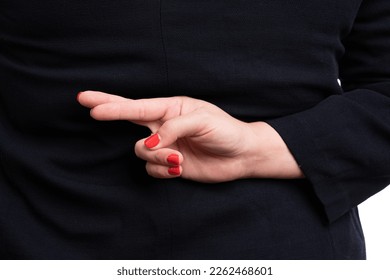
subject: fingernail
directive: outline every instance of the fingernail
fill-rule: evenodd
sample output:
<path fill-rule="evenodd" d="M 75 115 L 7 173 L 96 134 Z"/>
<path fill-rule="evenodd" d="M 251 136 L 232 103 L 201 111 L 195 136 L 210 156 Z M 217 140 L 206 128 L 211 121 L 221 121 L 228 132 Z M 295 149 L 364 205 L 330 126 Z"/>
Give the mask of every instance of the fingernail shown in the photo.
<path fill-rule="evenodd" d="M 167 158 L 167 162 L 170 164 L 175 165 L 179 165 L 179 156 L 176 154 L 170 154 Z"/>
<path fill-rule="evenodd" d="M 180 167 L 178 166 L 174 166 L 176 167 L 170 167 L 168 170 L 168 172 L 170 175 L 177 176 L 181 174 L 180 169 Z"/>
<path fill-rule="evenodd" d="M 79 96 L 82 95 L 80 94 L 84 92 L 79 92 L 76 97 L 77 102 L 79 100 Z"/>
<path fill-rule="evenodd" d="M 160 141 L 158 134 L 156 133 L 149 137 L 144 141 L 144 145 L 148 148 L 149 148 L 149 149 L 154 147 L 158 145 Z"/>

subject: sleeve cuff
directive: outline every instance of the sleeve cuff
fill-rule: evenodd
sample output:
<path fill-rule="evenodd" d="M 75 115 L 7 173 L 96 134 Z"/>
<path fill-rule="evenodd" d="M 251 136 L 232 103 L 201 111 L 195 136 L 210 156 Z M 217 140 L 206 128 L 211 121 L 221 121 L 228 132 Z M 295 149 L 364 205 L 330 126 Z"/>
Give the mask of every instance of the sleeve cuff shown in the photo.
<path fill-rule="evenodd" d="M 318 115 L 309 110 L 303 112 L 288 116 L 266 121 L 270 125 L 279 133 L 289 148 L 306 177 L 313 187 L 315 193 L 321 202 L 329 222 L 333 222 L 346 213 L 353 207 L 348 195 L 341 186 L 339 180 L 333 174 L 338 172 L 332 168 L 332 164 L 328 159 L 327 151 L 322 146 L 323 141 L 326 141 L 326 137 L 329 132 L 327 128 L 323 126 L 323 120 L 319 119 Z M 315 127 L 315 133 L 311 128 Z"/>

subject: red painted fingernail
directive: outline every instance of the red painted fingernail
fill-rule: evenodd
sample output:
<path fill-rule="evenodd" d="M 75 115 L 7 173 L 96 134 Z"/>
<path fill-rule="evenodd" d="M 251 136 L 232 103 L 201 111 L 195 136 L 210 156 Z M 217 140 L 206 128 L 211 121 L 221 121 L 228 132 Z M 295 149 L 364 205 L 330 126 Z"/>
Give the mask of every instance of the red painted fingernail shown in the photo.
<path fill-rule="evenodd" d="M 149 137 L 144 141 L 144 145 L 148 148 L 149 148 L 149 149 L 154 147 L 158 145 L 160 141 L 158 134 L 153 134 L 153 135 Z"/>
<path fill-rule="evenodd" d="M 168 170 L 168 172 L 170 175 L 177 176 L 181 174 L 180 167 L 178 166 L 174 166 L 176 167 L 170 167 Z"/>
<path fill-rule="evenodd" d="M 170 154 L 167 158 L 167 162 L 170 164 L 175 165 L 179 165 L 179 156 L 176 154 Z"/>

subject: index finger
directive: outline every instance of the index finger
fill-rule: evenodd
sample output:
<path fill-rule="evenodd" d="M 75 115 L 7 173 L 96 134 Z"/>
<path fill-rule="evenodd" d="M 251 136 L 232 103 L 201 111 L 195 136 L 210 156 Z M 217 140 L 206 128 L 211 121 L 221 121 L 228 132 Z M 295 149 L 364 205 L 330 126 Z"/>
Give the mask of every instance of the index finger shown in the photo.
<path fill-rule="evenodd" d="M 95 93 L 90 91 L 86 94 L 80 94 L 79 99 L 80 103 L 91 108 L 91 116 L 98 120 L 125 120 L 137 122 L 146 122 L 169 119 L 176 116 L 180 115 L 182 103 L 182 99 L 179 97 L 157 98 L 132 100 L 113 95 L 97 92 Z"/>

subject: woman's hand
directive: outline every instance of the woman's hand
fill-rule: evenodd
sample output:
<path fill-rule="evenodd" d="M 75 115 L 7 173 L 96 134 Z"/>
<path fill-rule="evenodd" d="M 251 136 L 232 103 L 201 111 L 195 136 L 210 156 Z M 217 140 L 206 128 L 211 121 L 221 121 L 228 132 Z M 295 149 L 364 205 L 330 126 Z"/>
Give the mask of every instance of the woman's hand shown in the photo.
<path fill-rule="evenodd" d="M 152 136 L 137 142 L 135 146 L 136 155 L 147 162 L 146 169 L 151 176 L 159 178 L 171 178 L 180 176 L 187 179 L 203 182 L 220 182 L 233 180 L 241 178 L 281 178 L 290 179 L 303 177 L 301 170 L 282 139 L 274 129 L 264 122 L 246 123 L 234 118 L 216 106 L 207 102 L 187 97 L 176 97 L 133 100 L 101 92 L 87 91 L 79 94 L 78 99 L 81 104 L 91 109 L 91 116 L 97 120 L 105 121 L 110 120 L 127 120 L 147 127 L 153 132 Z"/>

